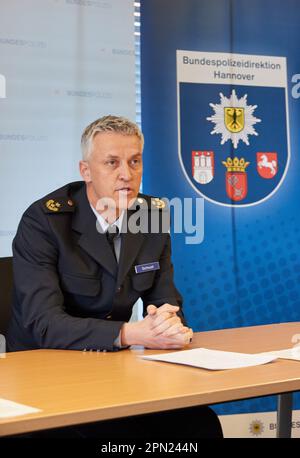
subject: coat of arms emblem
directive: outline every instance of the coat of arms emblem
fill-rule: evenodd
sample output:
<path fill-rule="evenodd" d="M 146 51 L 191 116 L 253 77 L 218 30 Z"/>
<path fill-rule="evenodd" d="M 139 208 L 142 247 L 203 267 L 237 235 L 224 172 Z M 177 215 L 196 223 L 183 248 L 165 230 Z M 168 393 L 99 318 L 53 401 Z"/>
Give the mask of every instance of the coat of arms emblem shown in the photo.
<path fill-rule="evenodd" d="M 228 197 L 234 201 L 239 201 L 245 198 L 247 194 L 248 189 L 247 184 L 247 178 L 246 169 L 250 163 L 245 161 L 245 159 L 236 157 L 232 158 L 228 157 L 226 161 L 222 161 L 222 163 L 227 169 L 225 177 L 226 181 L 226 190 Z"/>
<path fill-rule="evenodd" d="M 260 176 L 263 178 L 269 179 L 274 178 L 277 173 L 278 169 L 278 165 L 277 154 L 276 152 L 258 152 L 257 155 L 257 170 Z"/>
<path fill-rule="evenodd" d="M 206 184 L 212 181 L 214 176 L 214 153 L 211 151 L 192 151 L 192 171 L 193 177 L 195 181 L 201 184 Z"/>
<path fill-rule="evenodd" d="M 244 129 L 245 123 L 244 112 L 244 108 L 240 107 L 225 107 L 224 110 L 225 114 L 224 112 L 225 125 L 228 130 L 233 133 L 237 133 L 242 131 Z"/>
<path fill-rule="evenodd" d="M 185 51 L 177 50 L 177 77 L 179 141 L 178 145 L 179 161 L 187 180 L 195 191 L 208 201 L 215 204 L 231 207 L 246 207 L 259 204 L 269 199 L 280 187 L 286 176 L 290 160 L 290 156 L 286 58 L 272 56 L 264 57 L 276 70 L 276 80 L 273 85 L 269 78 L 269 72 L 261 56 L 224 53 Z"/>

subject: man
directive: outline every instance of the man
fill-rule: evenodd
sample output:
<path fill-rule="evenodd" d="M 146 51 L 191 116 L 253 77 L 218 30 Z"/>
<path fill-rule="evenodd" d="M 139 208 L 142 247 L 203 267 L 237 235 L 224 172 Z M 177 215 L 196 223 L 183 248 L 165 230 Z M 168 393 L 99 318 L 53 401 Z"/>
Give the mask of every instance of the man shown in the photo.
<path fill-rule="evenodd" d="M 188 345 L 192 337 L 192 330 L 185 325 L 181 309 L 182 299 L 173 282 L 173 272 L 170 256 L 170 237 L 168 231 L 161 228 L 157 233 L 151 233 L 151 215 L 162 223 L 165 205 L 161 199 L 138 195 L 142 174 L 142 160 L 143 138 L 138 126 L 123 118 L 112 116 L 104 116 L 87 127 L 82 136 L 82 148 L 83 158 L 80 162 L 80 172 L 84 181 L 69 184 L 55 191 L 31 205 L 23 215 L 13 245 L 14 267 L 14 290 L 13 313 L 7 339 L 8 351 L 25 350 L 39 348 L 51 348 L 81 350 L 115 351 L 131 345 L 140 345 L 154 349 L 179 349 Z M 140 296 L 144 305 L 144 319 L 136 322 L 129 322 L 133 305 Z M 137 225 L 130 224 L 138 212 L 144 223 L 142 231 Z"/>

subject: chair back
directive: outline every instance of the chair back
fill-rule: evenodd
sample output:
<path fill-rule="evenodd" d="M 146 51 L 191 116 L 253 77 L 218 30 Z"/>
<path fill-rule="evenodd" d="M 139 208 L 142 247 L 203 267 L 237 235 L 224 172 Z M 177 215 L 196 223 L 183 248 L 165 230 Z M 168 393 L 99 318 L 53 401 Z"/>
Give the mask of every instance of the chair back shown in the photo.
<path fill-rule="evenodd" d="M 12 302 L 13 274 L 12 261 L 12 257 L 7 257 L 3 258 L 0 258 L 0 334 L 5 334 L 7 330 L 11 310 Z"/>

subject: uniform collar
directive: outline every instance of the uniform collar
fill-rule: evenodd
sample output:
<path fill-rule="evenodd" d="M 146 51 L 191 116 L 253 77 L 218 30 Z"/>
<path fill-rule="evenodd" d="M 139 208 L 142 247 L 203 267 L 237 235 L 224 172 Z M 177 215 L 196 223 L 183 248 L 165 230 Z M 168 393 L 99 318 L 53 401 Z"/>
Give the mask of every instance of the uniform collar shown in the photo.
<path fill-rule="evenodd" d="M 97 226 L 97 220 L 92 208 L 88 200 L 86 192 L 86 186 L 84 185 L 81 189 L 74 193 L 73 197 L 76 206 L 76 210 L 73 215 L 72 222 L 72 228 L 80 234 L 77 244 L 92 257 L 95 261 L 99 263 L 109 272 L 115 277 L 117 276 L 118 266 L 108 242 L 106 236 L 100 232 Z"/>
<path fill-rule="evenodd" d="M 118 266 L 106 237 L 97 230 L 96 223 L 98 219 L 88 200 L 85 185 L 72 195 L 76 206 L 76 210 L 73 215 L 72 222 L 72 229 L 81 234 L 78 240 L 78 244 L 97 262 L 99 263 L 115 277 L 117 277 L 118 284 L 121 284 L 132 265 L 142 245 L 145 235 L 140 232 L 134 234 L 127 230 L 122 231 L 122 240 L 119 264 Z M 129 209 L 119 219 L 120 226 L 127 224 L 127 218 L 124 217 L 126 213 L 128 217 L 134 211 Z"/>
<path fill-rule="evenodd" d="M 108 223 L 97 211 L 94 207 L 90 204 L 92 210 L 96 217 L 101 229 L 103 229 L 102 230 L 104 234 L 107 230 L 109 226 L 115 226 L 118 228 L 119 232 L 120 233 L 121 233 L 122 223 L 123 225 L 124 213 L 126 212 L 122 211 L 122 212 L 118 219 L 111 224 Z"/>

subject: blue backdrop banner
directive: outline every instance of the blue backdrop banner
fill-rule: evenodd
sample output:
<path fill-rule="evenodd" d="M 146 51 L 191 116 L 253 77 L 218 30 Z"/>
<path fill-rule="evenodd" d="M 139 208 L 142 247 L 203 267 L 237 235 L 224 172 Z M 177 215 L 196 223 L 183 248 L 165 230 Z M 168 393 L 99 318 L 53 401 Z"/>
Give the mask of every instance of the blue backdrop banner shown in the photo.
<path fill-rule="evenodd" d="M 299 167 L 300 62 L 299 43 L 300 3 L 296 0 L 251 0 L 212 0 L 208 2 L 196 0 L 143 0 L 141 4 L 142 122 L 145 137 L 144 169 L 144 192 L 171 199 L 175 197 L 204 199 L 203 235 L 199 244 L 187 244 L 185 234 L 173 233 L 173 256 L 176 284 L 184 296 L 185 312 L 189 325 L 196 331 L 294 321 L 300 321 L 300 207 L 297 199 L 300 194 Z M 269 398 L 232 403 L 216 407 L 219 413 L 275 410 L 275 398 Z M 300 406 L 299 397 L 295 407 Z"/>

